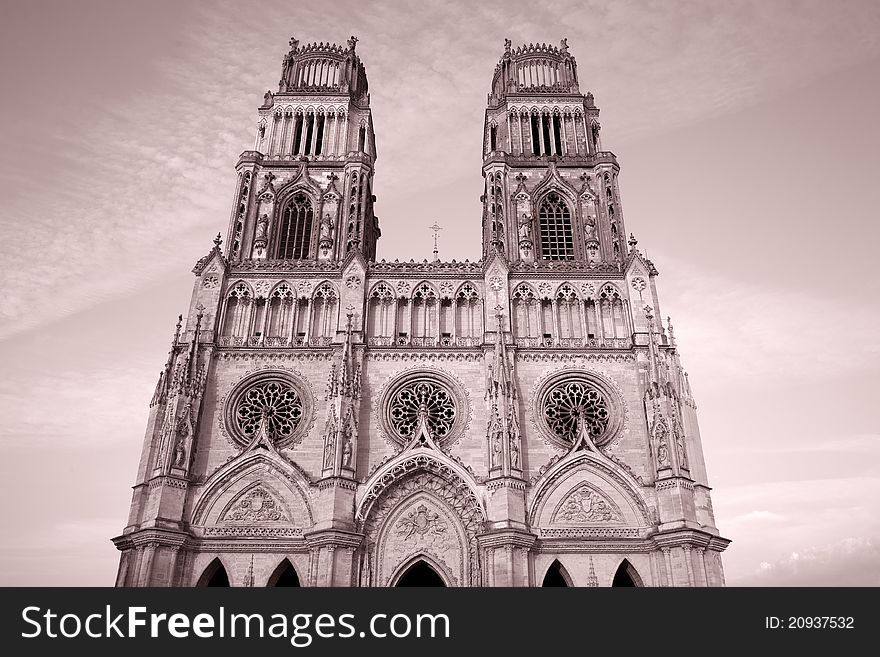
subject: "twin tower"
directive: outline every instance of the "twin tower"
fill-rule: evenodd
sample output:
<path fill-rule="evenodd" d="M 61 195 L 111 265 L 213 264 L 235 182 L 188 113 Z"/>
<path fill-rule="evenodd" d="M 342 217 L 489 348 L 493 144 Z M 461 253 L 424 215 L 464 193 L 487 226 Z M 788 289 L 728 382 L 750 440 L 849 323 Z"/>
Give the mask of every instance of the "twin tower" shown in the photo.
<path fill-rule="evenodd" d="M 256 125 L 253 149 L 241 153 L 227 237 L 197 263 L 191 305 L 178 324 L 152 400 L 128 524 L 114 542 L 121 552 L 118 586 L 721 586 L 724 581 L 720 554 L 728 544 L 715 527 L 694 402 L 669 322 L 662 322 L 654 266 L 626 236 L 615 155 L 603 149 L 594 97 L 580 92 L 577 64 L 566 44 L 506 46 L 492 78 L 483 135 L 482 258 L 473 262 L 375 260 L 380 231 L 372 188 L 377 151 L 366 72 L 353 37 L 344 45 L 290 43 L 277 93 L 266 92 Z"/>

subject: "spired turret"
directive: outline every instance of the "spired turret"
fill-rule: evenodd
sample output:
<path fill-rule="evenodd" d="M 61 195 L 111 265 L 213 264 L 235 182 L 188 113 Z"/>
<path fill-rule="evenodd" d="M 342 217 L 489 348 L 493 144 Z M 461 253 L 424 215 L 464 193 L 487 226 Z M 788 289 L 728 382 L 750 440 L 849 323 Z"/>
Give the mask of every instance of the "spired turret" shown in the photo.
<path fill-rule="evenodd" d="M 352 36 L 345 47 L 324 42 L 301 45 L 297 39 L 290 38 L 290 51 L 285 55 L 277 94 L 267 91 L 260 107 L 253 150 L 243 152 L 237 166 L 239 177 L 227 241 L 231 263 L 252 260 L 292 260 L 339 261 L 352 252 L 360 252 L 366 260 L 373 260 L 380 232 L 373 208 L 372 183 L 376 151 L 366 70 L 355 50 L 357 38 Z"/>

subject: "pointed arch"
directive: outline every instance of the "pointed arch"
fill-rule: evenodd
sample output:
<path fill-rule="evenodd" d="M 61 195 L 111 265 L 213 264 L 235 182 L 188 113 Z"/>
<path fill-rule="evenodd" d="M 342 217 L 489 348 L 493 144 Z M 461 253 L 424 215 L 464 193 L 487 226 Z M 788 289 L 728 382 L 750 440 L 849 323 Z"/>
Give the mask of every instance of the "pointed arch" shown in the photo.
<path fill-rule="evenodd" d="M 640 575 L 628 559 L 624 558 L 619 565 L 612 580 L 611 587 L 644 587 L 645 585 Z"/>
<path fill-rule="evenodd" d="M 211 561 L 205 569 L 197 582 L 195 587 L 229 587 L 231 586 L 227 571 L 219 556 Z"/>
<path fill-rule="evenodd" d="M 414 557 L 399 567 L 391 580 L 391 587 L 408 587 L 412 586 L 423 587 L 450 587 L 449 575 L 444 568 L 428 555 L 421 554 Z"/>
<path fill-rule="evenodd" d="M 308 259 L 312 256 L 311 249 L 312 235 L 315 223 L 316 205 L 312 196 L 301 190 L 293 193 L 279 205 L 279 215 L 280 219 L 277 223 L 275 257 L 279 259 Z"/>
<path fill-rule="evenodd" d="M 536 199 L 540 248 L 540 255 L 543 260 L 575 260 L 574 222 L 574 213 L 575 203 L 554 187 Z"/>
<path fill-rule="evenodd" d="M 536 483 L 532 490 L 528 513 L 529 523 L 540 531 L 551 526 L 561 524 L 554 516 L 559 506 L 569 494 L 584 484 L 602 493 L 607 499 L 607 503 L 617 510 L 617 517 L 612 513 L 610 524 L 603 521 L 581 523 L 577 521 L 562 523 L 577 527 L 583 527 L 594 524 L 607 525 L 611 529 L 627 535 L 637 535 L 652 524 L 652 514 L 640 490 L 640 483 L 616 463 L 602 454 L 584 450 L 568 455 L 550 467 Z"/>
<path fill-rule="evenodd" d="M 278 565 L 270 576 L 266 585 L 268 587 L 301 587 L 301 581 L 295 567 L 289 559 L 285 557 Z"/>
<path fill-rule="evenodd" d="M 312 508 L 307 494 L 310 484 L 303 473 L 283 459 L 280 455 L 261 449 L 244 453 L 212 474 L 205 483 L 202 493 L 193 506 L 192 524 L 196 526 L 216 525 L 233 502 L 256 485 L 266 487 L 280 499 L 287 503 L 290 522 L 297 526 L 297 514 L 302 516 L 299 526 L 304 530 L 310 528 L 314 522 Z"/>
<path fill-rule="evenodd" d="M 567 571 L 558 559 L 554 559 L 548 568 L 542 581 L 542 587 L 574 587 L 573 581 Z"/>

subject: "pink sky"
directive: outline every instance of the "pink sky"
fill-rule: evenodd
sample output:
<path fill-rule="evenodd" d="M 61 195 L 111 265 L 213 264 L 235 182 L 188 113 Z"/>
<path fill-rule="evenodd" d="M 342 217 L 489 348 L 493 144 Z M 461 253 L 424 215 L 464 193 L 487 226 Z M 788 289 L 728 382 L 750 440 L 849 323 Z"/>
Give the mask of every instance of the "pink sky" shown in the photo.
<path fill-rule="evenodd" d="M 880 424 L 875 411 L 880 389 L 880 283 L 873 273 L 880 202 L 880 4 L 873 2 L 593 2 L 416 5 L 351 2 L 319 5 L 287 1 L 254 3 L 38 2 L 9 4 L 0 25 L 0 148 L 0 238 L 5 248 L 0 303 L 0 476 L 5 530 L 0 541 L 0 585 L 111 585 L 118 557 L 109 539 L 124 527 L 152 390 L 166 354 L 176 318 L 189 301 L 192 266 L 228 223 L 237 154 L 252 145 L 255 109 L 276 85 L 288 38 L 341 42 L 354 33 L 370 82 L 379 157 L 375 188 L 381 226 L 379 258 L 430 258 L 432 222 L 439 221 L 441 258 L 479 259 L 481 128 L 486 95 L 504 40 L 558 42 L 564 35 L 577 59 L 582 90 L 592 90 L 602 111 L 603 145 L 617 154 L 626 224 L 658 267 L 662 310 L 671 316 L 697 401 L 718 526 L 734 542 L 723 558 L 729 584 L 880 584 Z"/>

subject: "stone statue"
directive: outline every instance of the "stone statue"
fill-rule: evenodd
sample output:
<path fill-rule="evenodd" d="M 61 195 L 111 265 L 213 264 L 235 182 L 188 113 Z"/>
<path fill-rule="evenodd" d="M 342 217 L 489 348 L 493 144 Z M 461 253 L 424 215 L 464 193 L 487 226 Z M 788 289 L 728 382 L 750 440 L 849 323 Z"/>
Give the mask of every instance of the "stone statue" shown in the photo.
<path fill-rule="evenodd" d="M 568 49 L 567 38 L 563 38 L 561 41 L 560 45 L 560 49 L 562 53 L 567 53 Z"/>
<path fill-rule="evenodd" d="M 296 38 L 292 36 L 289 41 L 290 48 L 293 52 L 294 51 L 298 48 L 299 42 Z"/>
<path fill-rule="evenodd" d="M 585 240 L 587 241 L 596 240 L 596 235 L 595 220 L 592 215 L 588 215 L 585 224 Z"/>
<path fill-rule="evenodd" d="M 510 463 L 512 468 L 519 468 L 519 452 L 518 441 L 516 437 L 511 433 L 509 437 L 510 449 Z"/>
<path fill-rule="evenodd" d="M 505 38 L 504 41 L 505 54 L 510 54 L 511 50 L 512 43 L 510 39 Z"/>
<path fill-rule="evenodd" d="M 519 237 L 521 241 L 531 241 L 532 237 L 531 232 L 531 219 L 528 214 L 524 213 L 521 218 L 519 224 Z"/>
<path fill-rule="evenodd" d="M 668 449 L 665 436 L 665 433 L 661 433 L 659 440 L 657 457 L 658 465 L 662 467 L 668 466 L 669 462 L 669 458 Z"/>
<path fill-rule="evenodd" d="M 333 467 L 333 437 L 332 433 L 327 437 L 326 442 L 324 460 L 324 468 L 329 468 Z"/>
<path fill-rule="evenodd" d="M 343 445 L 342 458 L 342 463 L 343 467 L 350 467 L 351 463 L 352 455 L 352 444 L 351 437 L 347 431 L 345 435 L 345 440 Z"/>
<path fill-rule="evenodd" d="M 333 229 L 330 214 L 326 212 L 320 224 L 320 228 L 319 239 L 322 241 L 329 241 L 332 239 L 332 235 Z"/>
<path fill-rule="evenodd" d="M 263 106 L 268 107 L 273 105 L 273 95 L 270 89 L 264 95 L 264 102 Z"/>
<path fill-rule="evenodd" d="M 354 51 L 357 43 L 358 42 L 358 38 L 354 36 L 352 36 L 348 39 L 347 43 L 348 47 L 349 50 Z"/>
<path fill-rule="evenodd" d="M 493 462 L 495 466 L 500 466 L 502 462 L 502 440 L 503 434 L 500 428 L 494 433 L 493 448 Z"/>
<path fill-rule="evenodd" d="M 178 468 L 184 468 L 185 450 L 182 439 L 177 442 L 175 447 L 174 466 Z"/>
<path fill-rule="evenodd" d="M 267 239 L 269 219 L 268 214 L 264 214 L 258 219 L 255 238 L 255 243 L 265 243 Z"/>

